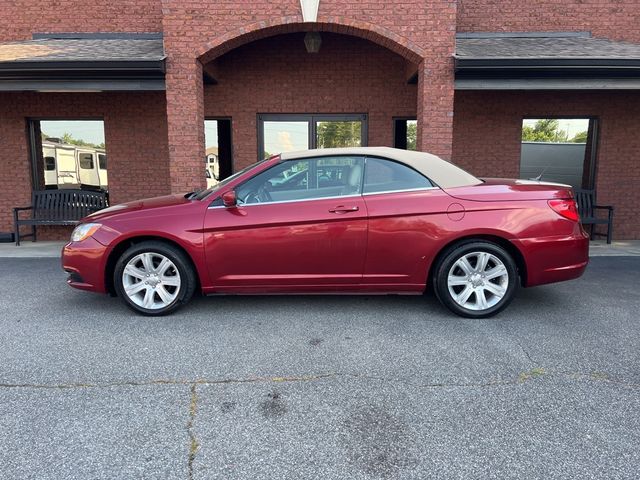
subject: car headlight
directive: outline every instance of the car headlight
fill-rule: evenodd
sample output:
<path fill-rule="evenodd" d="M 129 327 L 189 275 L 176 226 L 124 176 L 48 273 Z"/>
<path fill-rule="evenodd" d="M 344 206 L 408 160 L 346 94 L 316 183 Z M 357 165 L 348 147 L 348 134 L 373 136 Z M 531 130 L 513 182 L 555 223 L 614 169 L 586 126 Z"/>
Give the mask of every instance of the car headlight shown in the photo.
<path fill-rule="evenodd" d="M 77 226 L 73 231 L 71 237 L 71 241 L 78 242 L 88 238 L 92 236 L 102 225 L 98 223 L 85 223 Z"/>

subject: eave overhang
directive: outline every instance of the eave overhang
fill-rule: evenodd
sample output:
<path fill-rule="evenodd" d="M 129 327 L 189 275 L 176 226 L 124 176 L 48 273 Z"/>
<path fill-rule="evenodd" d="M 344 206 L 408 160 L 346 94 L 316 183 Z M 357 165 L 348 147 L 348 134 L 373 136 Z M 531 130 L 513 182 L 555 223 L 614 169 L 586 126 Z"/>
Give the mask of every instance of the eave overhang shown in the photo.
<path fill-rule="evenodd" d="M 110 34 L 78 34 L 71 39 L 67 33 L 63 38 L 34 36 L 35 40 L 0 44 L 0 91 L 129 91 L 165 90 L 165 58 L 160 34 L 151 34 L 138 38 L 133 33 L 120 38 Z"/>
<path fill-rule="evenodd" d="M 557 33 L 547 34 L 534 32 L 514 34 L 458 34 L 456 52 L 454 56 L 455 74 L 455 88 L 459 90 L 470 89 L 526 90 L 533 89 L 640 89 L 640 45 L 593 38 L 587 33 Z"/>

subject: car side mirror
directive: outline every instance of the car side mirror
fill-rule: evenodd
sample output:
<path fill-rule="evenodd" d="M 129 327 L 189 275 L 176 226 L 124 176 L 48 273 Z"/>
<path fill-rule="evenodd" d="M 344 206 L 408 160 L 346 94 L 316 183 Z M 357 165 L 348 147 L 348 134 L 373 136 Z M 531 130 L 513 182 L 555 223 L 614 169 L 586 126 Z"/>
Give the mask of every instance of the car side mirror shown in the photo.
<path fill-rule="evenodd" d="M 225 207 L 233 207 L 237 206 L 237 198 L 235 190 L 231 190 L 224 193 L 221 198 Z"/>

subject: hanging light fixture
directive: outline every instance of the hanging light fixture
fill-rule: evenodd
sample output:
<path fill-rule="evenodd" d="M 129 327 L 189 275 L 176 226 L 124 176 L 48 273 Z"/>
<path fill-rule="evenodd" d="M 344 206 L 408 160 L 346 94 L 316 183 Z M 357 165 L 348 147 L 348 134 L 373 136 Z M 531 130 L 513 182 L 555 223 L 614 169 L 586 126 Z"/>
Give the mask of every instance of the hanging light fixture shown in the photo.
<path fill-rule="evenodd" d="M 322 41 L 321 36 L 319 32 L 307 32 L 304 38 L 304 42 L 306 49 L 308 53 L 318 53 L 320 49 Z"/>

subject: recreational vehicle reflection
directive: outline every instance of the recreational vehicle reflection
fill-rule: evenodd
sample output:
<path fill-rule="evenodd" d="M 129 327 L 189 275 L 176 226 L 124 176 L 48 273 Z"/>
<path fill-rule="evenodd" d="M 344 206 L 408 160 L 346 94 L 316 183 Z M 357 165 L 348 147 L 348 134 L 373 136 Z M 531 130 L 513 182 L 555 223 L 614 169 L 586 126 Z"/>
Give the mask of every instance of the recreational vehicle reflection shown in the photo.
<path fill-rule="evenodd" d="M 207 188 L 211 188 L 219 183 L 220 180 L 219 175 L 219 164 L 218 147 L 210 147 L 206 149 L 206 169 L 205 173 L 207 182 Z"/>
<path fill-rule="evenodd" d="M 79 188 L 87 190 L 101 190 L 108 191 L 107 162 L 107 157 L 104 149 L 59 143 L 54 139 L 48 138 L 42 142 L 44 169 L 45 188 L 50 189 Z"/>

